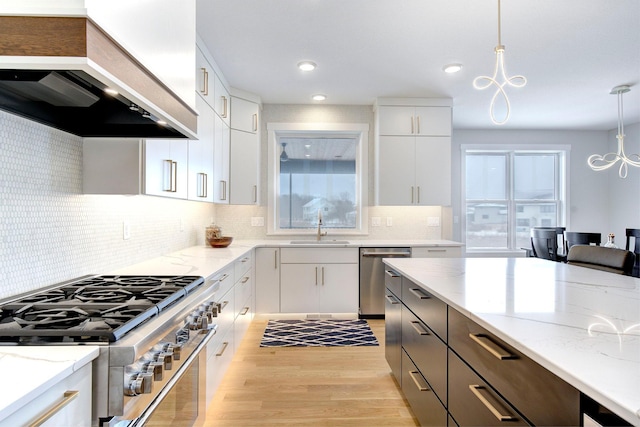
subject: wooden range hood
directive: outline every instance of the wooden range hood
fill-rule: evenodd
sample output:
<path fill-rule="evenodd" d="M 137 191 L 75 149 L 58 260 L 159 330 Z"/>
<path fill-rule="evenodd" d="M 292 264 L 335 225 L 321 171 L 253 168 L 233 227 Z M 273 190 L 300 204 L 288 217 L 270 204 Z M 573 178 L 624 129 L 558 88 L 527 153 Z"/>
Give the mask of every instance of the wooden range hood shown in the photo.
<path fill-rule="evenodd" d="M 196 138 L 197 113 L 100 28 L 87 17 L 77 17 L 0 16 L 0 109 L 5 110 L 83 137 L 119 137 Z M 119 91 L 117 96 L 108 95 L 103 92 L 106 87 Z M 166 125 L 157 124 L 157 120 L 166 121 Z M 131 109 L 131 103 L 138 107 L 137 111 Z M 80 100 L 76 106 L 76 94 Z"/>

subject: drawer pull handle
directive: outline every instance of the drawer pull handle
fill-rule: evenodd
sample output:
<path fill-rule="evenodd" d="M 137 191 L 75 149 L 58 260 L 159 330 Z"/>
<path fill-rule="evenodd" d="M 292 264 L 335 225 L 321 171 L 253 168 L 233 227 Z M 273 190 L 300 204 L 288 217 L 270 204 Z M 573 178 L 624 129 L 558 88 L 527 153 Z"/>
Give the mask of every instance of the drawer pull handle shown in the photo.
<path fill-rule="evenodd" d="M 480 390 L 486 390 L 485 387 L 478 385 L 469 385 L 469 388 L 476 397 L 499 421 L 514 421 L 517 419 L 513 416 L 508 414 L 507 415 L 501 414 L 499 410 L 492 404 L 491 404 L 487 398 L 483 396 Z"/>
<path fill-rule="evenodd" d="M 427 252 L 432 253 L 444 253 L 448 251 L 445 249 L 428 249 Z"/>
<path fill-rule="evenodd" d="M 505 350 L 499 346 L 491 340 L 486 336 L 481 334 L 476 334 L 470 333 L 469 337 L 487 351 L 494 356 L 500 360 L 514 359 L 516 357 Z"/>
<path fill-rule="evenodd" d="M 44 414 L 38 418 L 29 425 L 31 427 L 37 427 L 43 424 L 49 419 L 60 411 L 79 395 L 79 391 L 66 391 L 63 395 L 63 399 L 52 407 Z"/>
<path fill-rule="evenodd" d="M 385 298 L 390 302 L 388 303 L 395 304 L 399 304 L 400 302 L 394 297 L 390 295 L 385 295 Z"/>
<path fill-rule="evenodd" d="M 417 371 L 409 371 L 409 374 L 411 378 L 414 382 L 419 391 L 429 391 L 429 388 L 427 384 L 423 384 L 423 382 L 420 373 Z"/>
<path fill-rule="evenodd" d="M 220 283 L 221 282 L 225 280 L 229 277 L 229 275 L 225 273 L 225 274 L 222 275 L 219 279 Z"/>
<path fill-rule="evenodd" d="M 428 331 L 425 329 L 423 327 L 418 321 L 410 321 L 411 325 L 416 332 L 420 335 L 430 335 Z"/>
<path fill-rule="evenodd" d="M 226 308 L 229 303 L 229 301 L 223 301 L 222 305 L 220 306 L 219 311 L 220 313 Z"/>
<path fill-rule="evenodd" d="M 250 278 L 251 277 L 246 276 L 244 277 L 243 278 L 241 283 L 243 284 L 247 282 Z"/>
<path fill-rule="evenodd" d="M 229 342 L 223 342 L 223 344 L 221 350 L 217 353 L 214 355 L 217 357 L 219 357 L 223 355 L 227 348 L 229 344 Z"/>
<path fill-rule="evenodd" d="M 409 291 L 417 297 L 417 298 L 422 299 L 429 299 L 432 297 L 431 296 L 426 294 L 419 288 L 409 288 Z"/>
<path fill-rule="evenodd" d="M 240 314 L 244 316 L 245 315 L 247 314 L 250 309 L 250 307 L 244 307 L 242 312 Z"/>
<path fill-rule="evenodd" d="M 397 273 L 391 270 L 385 270 L 386 275 L 391 276 L 389 277 L 396 278 L 401 276 Z"/>

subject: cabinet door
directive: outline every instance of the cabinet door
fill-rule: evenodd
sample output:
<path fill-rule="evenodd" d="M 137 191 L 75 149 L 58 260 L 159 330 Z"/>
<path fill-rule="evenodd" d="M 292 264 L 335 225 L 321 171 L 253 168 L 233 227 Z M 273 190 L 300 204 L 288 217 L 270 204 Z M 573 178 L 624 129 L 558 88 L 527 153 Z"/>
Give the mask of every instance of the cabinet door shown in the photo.
<path fill-rule="evenodd" d="M 414 117 L 415 107 L 409 106 L 378 106 L 378 115 L 379 135 L 415 135 L 417 128 L 417 124 Z"/>
<path fill-rule="evenodd" d="M 145 194 L 176 198 L 187 199 L 188 155 L 188 143 L 184 140 L 160 139 L 151 139 L 145 141 Z"/>
<path fill-rule="evenodd" d="M 227 331 L 220 339 L 212 339 L 207 347 L 206 391 L 206 400 L 208 404 L 214 396 L 217 389 L 223 378 L 225 373 L 233 358 L 235 345 L 233 329 Z"/>
<path fill-rule="evenodd" d="M 257 204 L 258 190 L 259 162 L 259 142 L 257 134 L 231 129 L 230 156 L 230 183 L 229 195 L 230 199 L 229 203 L 236 205 L 244 205 Z"/>
<path fill-rule="evenodd" d="M 435 136 L 451 136 L 451 124 L 452 120 L 450 107 L 415 107 L 415 125 L 416 135 Z"/>
<path fill-rule="evenodd" d="M 377 205 L 403 206 L 415 204 L 415 137 L 384 136 L 380 137 L 378 151 L 377 186 Z"/>
<path fill-rule="evenodd" d="M 276 313 L 280 312 L 280 248 L 256 248 L 256 272 L 255 276 L 256 284 L 256 313 Z"/>
<path fill-rule="evenodd" d="M 451 142 L 450 137 L 416 137 L 414 158 L 416 163 L 415 167 L 416 181 L 416 188 L 415 203 L 419 205 L 428 206 L 446 206 L 451 205 Z"/>
<path fill-rule="evenodd" d="M 198 140 L 190 140 L 188 143 L 188 197 L 191 200 L 213 202 L 213 174 L 215 126 L 215 114 L 211 108 L 202 97 L 196 95 L 196 103 L 199 114 L 198 119 Z"/>
<path fill-rule="evenodd" d="M 230 151 L 230 130 L 228 125 L 216 114 L 215 121 L 214 156 L 214 171 L 213 194 L 215 203 L 229 204 L 229 173 Z"/>
<path fill-rule="evenodd" d="M 286 313 L 319 313 L 318 299 L 320 273 L 318 271 L 318 265 L 312 264 L 281 264 L 281 297 L 280 302 L 281 312 Z"/>
<path fill-rule="evenodd" d="M 230 98 L 229 93 L 227 89 L 223 84 L 221 80 L 218 76 L 214 74 L 214 90 L 215 100 L 213 106 L 215 111 L 228 127 L 230 124 Z"/>
<path fill-rule="evenodd" d="M 357 264 L 323 264 L 318 265 L 319 299 L 319 313 L 357 313 L 359 304 L 358 287 L 359 272 Z"/>
<path fill-rule="evenodd" d="M 402 303 L 387 287 L 385 290 L 385 357 L 398 384 L 402 387 L 401 357 L 402 359 L 402 323 L 401 319 L 402 311 Z"/>
<path fill-rule="evenodd" d="M 258 110 L 259 112 L 258 104 L 241 98 L 233 97 L 231 99 L 231 127 L 230 128 L 256 134 L 258 130 Z"/>
<path fill-rule="evenodd" d="M 199 47 L 196 47 L 196 91 L 212 108 L 213 106 L 215 97 L 214 94 L 215 87 L 214 83 L 215 75 L 213 68 L 206 59 Z M 200 113 L 200 109 L 198 106 L 198 110 Z M 198 133 L 200 130 L 198 127 Z"/>

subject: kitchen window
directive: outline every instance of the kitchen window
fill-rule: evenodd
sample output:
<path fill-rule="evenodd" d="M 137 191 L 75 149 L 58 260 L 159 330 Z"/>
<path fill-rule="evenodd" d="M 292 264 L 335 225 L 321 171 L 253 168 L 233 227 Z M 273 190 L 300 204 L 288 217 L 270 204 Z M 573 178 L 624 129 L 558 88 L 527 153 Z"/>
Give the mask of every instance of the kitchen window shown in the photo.
<path fill-rule="evenodd" d="M 316 234 L 318 219 L 322 217 L 322 230 L 332 234 L 364 234 L 367 230 L 366 214 L 364 210 L 367 205 L 367 158 L 368 124 L 302 124 L 268 123 L 269 166 L 269 185 L 268 234 Z"/>
<path fill-rule="evenodd" d="M 569 152 L 564 148 L 546 148 L 542 150 L 528 149 L 480 149 L 475 145 L 473 149 L 463 147 L 463 210 L 465 217 L 463 224 L 466 247 L 468 252 L 516 251 L 530 247 L 530 228 L 540 226 L 550 227 L 566 225 L 566 158 Z"/>

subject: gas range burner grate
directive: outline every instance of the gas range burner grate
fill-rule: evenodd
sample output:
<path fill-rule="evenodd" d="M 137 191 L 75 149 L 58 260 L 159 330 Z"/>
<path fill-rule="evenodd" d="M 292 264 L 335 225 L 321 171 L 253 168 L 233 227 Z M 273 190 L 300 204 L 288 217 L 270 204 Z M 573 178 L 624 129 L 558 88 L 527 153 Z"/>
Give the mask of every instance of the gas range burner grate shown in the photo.
<path fill-rule="evenodd" d="M 0 305 L 0 342 L 36 343 L 77 342 L 112 342 L 122 338 L 125 334 L 171 306 L 204 283 L 204 278 L 195 276 L 96 276 L 37 293 Z"/>

